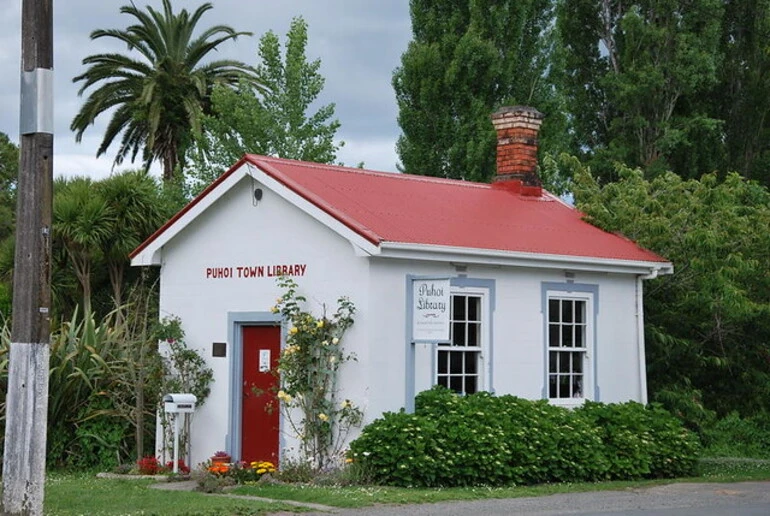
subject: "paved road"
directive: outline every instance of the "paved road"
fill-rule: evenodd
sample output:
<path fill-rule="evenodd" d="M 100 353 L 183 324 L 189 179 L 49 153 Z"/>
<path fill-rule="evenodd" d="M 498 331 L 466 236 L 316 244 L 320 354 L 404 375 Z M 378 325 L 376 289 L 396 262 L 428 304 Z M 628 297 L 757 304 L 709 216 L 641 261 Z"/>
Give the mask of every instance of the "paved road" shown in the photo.
<path fill-rule="evenodd" d="M 383 506 L 352 510 L 335 510 L 334 514 L 345 516 L 464 516 L 530 515 L 547 516 L 553 515 L 652 516 L 770 516 L 770 482 L 746 482 L 742 483 L 716 484 L 679 483 L 649 488 L 584 493 L 562 494 L 541 497 L 413 505 Z M 304 515 L 315 515 L 330 514 L 318 512 Z"/>

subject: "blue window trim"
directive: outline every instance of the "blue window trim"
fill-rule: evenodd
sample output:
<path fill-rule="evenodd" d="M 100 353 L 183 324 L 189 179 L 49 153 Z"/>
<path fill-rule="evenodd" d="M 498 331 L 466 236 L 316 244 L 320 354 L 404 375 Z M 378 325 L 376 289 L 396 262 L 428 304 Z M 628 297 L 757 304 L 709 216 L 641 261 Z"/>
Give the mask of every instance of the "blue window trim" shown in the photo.
<path fill-rule="evenodd" d="M 405 355 L 405 409 L 407 413 L 413 413 L 415 397 L 415 343 L 412 338 L 413 320 L 411 313 L 414 299 L 412 284 L 413 280 L 450 280 L 450 287 L 465 288 L 482 288 L 488 290 L 488 315 L 490 340 L 485 362 L 490 365 L 488 383 L 490 392 L 494 392 L 494 359 L 493 330 L 496 299 L 496 279 L 469 278 L 463 275 L 455 277 L 431 275 L 427 276 L 421 275 L 406 275 L 406 299 L 405 312 L 406 316 Z M 436 343 L 432 343 L 432 371 L 436 371 Z"/>
<path fill-rule="evenodd" d="M 229 400 L 229 413 L 228 434 L 226 438 L 226 449 L 235 461 L 240 460 L 241 456 L 242 428 L 241 429 L 243 370 L 243 353 L 242 330 L 244 326 L 268 326 L 281 325 L 282 319 L 280 315 L 269 312 L 228 312 L 228 342 L 230 343 L 229 364 L 230 369 L 229 382 L 230 393 Z M 280 348 L 284 349 L 286 334 L 282 326 Z M 284 449 L 283 436 L 282 431 L 279 435 L 279 454 Z"/>
<path fill-rule="evenodd" d="M 599 300 L 599 286 L 595 284 L 586 284 L 567 282 L 563 283 L 551 282 L 541 282 L 541 309 L 543 324 L 543 352 L 544 358 L 543 385 L 541 394 L 543 399 L 549 400 L 548 391 L 548 324 L 547 315 L 548 292 L 579 293 L 584 293 L 591 294 L 593 299 L 593 303 L 592 333 L 593 337 L 592 348 L 592 375 L 594 386 L 594 401 L 601 401 L 600 388 L 598 380 L 598 366 L 597 358 L 599 351 L 597 337 L 598 333 L 597 328 L 597 323 L 600 303 Z"/>

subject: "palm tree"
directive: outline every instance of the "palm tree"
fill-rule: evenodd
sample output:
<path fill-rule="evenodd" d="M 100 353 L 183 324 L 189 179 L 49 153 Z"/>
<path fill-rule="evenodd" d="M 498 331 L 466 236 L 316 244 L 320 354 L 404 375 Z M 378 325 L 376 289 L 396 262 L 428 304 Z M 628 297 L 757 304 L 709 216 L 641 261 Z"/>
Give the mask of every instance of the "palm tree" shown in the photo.
<path fill-rule="evenodd" d="M 103 258 L 109 274 L 117 324 L 123 321 L 124 274 L 129 263 L 128 254 L 158 228 L 166 218 L 162 210 L 160 189 L 155 179 L 145 171 L 138 170 L 114 174 L 96 184 L 95 191 L 104 199 L 112 214 L 111 222 L 113 226 L 108 235 L 99 242 Z"/>
<path fill-rule="evenodd" d="M 53 234 L 68 256 L 82 290 L 84 315 L 91 316 L 91 271 L 103 258 L 101 252 L 102 242 L 109 238 L 114 228 L 115 216 L 111 207 L 94 187 L 90 179 L 85 177 L 77 177 L 70 179 L 57 180 L 54 188 L 53 217 Z"/>
<path fill-rule="evenodd" d="M 121 7 L 121 13 L 132 15 L 138 21 L 124 30 L 94 30 L 90 36 L 92 40 L 104 37 L 114 38 L 125 43 L 129 50 L 140 55 L 139 59 L 118 53 L 97 54 L 85 58 L 82 63 L 89 67 L 84 73 L 74 78 L 73 82 L 83 82 L 79 95 L 97 84 L 71 123 L 71 129 L 76 132 L 76 140 L 81 141 L 83 132 L 103 112 L 115 108 L 96 156 L 104 154 L 115 138 L 122 133 L 114 165 L 119 165 L 129 154 L 132 163 L 141 149 L 145 168 L 157 159 L 162 162 L 164 180 L 170 181 L 183 161 L 184 151 L 192 140 L 192 132 L 199 133 L 201 116 L 210 112 L 209 95 L 216 84 L 236 85 L 241 80 L 254 82 L 253 69 L 236 60 L 217 60 L 202 64 L 202 59 L 223 42 L 251 33 L 237 32 L 229 26 L 216 25 L 193 37 L 196 26 L 204 13 L 213 7 L 210 3 L 204 3 L 191 14 L 184 9 L 174 14 L 169 0 L 163 0 L 163 13 L 148 6 L 144 12 L 133 5 Z"/>

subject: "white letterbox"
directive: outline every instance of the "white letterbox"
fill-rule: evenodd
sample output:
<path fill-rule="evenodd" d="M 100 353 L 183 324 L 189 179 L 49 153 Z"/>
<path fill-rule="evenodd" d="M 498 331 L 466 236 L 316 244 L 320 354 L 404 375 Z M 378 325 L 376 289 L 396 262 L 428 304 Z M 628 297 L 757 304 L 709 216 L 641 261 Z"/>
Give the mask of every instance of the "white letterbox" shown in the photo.
<path fill-rule="evenodd" d="M 173 394 L 168 394 L 163 397 L 164 409 L 166 413 L 190 413 L 194 412 L 197 399 L 195 395 L 187 393 L 171 393 Z"/>

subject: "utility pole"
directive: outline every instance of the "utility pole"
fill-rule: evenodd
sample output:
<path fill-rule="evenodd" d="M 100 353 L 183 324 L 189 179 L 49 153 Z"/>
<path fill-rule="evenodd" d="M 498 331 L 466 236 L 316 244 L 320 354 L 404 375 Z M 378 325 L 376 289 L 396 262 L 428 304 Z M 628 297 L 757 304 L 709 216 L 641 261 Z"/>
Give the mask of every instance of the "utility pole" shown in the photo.
<path fill-rule="evenodd" d="M 53 0 L 22 0 L 22 30 L 20 136 L 20 163 L 17 196 L 16 242 L 13 287 L 13 312 L 6 407 L 5 446 L 3 460 L 3 515 L 41 515 L 43 511 L 46 451 L 51 293 L 51 242 L 53 154 Z"/>

